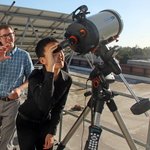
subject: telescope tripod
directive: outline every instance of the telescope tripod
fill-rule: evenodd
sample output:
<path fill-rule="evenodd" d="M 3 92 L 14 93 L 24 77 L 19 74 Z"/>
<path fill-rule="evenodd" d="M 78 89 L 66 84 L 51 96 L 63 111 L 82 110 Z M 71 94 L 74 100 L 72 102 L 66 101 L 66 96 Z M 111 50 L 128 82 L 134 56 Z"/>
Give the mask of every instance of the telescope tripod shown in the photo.
<path fill-rule="evenodd" d="M 89 127 L 89 133 L 88 138 L 85 145 L 84 150 L 98 150 L 98 145 L 102 130 L 100 126 L 100 117 L 102 113 L 104 106 L 105 103 L 113 114 L 113 115 L 117 122 L 129 146 L 131 150 L 137 150 L 137 149 L 133 140 L 130 134 L 129 133 L 127 128 L 123 120 L 120 115 L 117 107 L 113 99 L 114 95 L 113 92 L 111 92 L 109 88 L 109 84 L 105 78 L 105 77 L 102 72 L 98 71 L 98 75 L 97 73 L 97 69 L 94 69 L 90 75 L 89 79 L 92 81 L 92 95 L 87 105 L 72 127 L 64 138 L 59 144 L 57 148 L 57 150 L 63 150 L 69 140 L 75 132 L 83 120 L 87 115 L 90 111 L 94 112 L 92 116 L 91 123 L 91 124 Z"/>

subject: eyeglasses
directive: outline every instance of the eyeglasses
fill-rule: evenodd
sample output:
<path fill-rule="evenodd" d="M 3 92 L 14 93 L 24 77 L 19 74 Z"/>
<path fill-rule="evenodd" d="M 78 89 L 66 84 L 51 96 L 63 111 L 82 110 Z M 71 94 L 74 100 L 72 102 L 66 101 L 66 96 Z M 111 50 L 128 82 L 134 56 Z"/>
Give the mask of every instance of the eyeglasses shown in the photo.
<path fill-rule="evenodd" d="M 0 36 L 0 38 L 5 38 L 6 39 L 8 37 L 12 37 L 14 34 L 14 32 L 12 33 L 5 34 Z"/>

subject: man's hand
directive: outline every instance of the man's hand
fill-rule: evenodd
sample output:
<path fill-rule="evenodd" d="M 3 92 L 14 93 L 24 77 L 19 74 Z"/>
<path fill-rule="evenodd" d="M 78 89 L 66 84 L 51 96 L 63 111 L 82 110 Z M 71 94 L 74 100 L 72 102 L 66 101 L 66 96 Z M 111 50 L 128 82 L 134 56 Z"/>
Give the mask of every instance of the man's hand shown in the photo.
<path fill-rule="evenodd" d="M 43 149 L 48 149 L 52 147 L 54 143 L 54 136 L 50 134 L 47 134 L 45 138 L 45 144 L 43 145 Z"/>
<path fill-rule="evenodd" d="M 12 58 L 10 56 L 6 56 L 6 54 L 9 49 L 8 50 L 6 46 L 0 46 L 0 61 L 4 61 L 4 60 Z"/>

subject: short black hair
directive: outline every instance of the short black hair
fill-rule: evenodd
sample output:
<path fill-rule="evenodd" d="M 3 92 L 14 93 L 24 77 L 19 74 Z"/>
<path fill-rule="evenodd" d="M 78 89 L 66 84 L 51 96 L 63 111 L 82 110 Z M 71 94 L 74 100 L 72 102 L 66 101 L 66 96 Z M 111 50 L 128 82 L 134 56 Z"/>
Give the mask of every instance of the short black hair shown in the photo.
<path fill-rule="evenodd" d="M 47 44 L 51 42 L 58 42 L 55 38 L 51 37 L 47 37 L 42 39 L 37 43 L 37 45 L 35 49 L 36 54 L 38 58 L 41 57 L 45 56 L 44 55 L 44 49 Z"/>

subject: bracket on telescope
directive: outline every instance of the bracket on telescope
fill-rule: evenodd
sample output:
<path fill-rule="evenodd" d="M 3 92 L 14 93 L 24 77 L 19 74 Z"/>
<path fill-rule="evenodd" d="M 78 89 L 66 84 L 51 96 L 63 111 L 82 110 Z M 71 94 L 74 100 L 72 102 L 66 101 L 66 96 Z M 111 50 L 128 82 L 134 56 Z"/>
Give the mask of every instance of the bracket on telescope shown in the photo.
<path fill-rule="evenodd" d="M 79 7 L 73 12 L 72 18 L 74 22 L 76 18 L 76 20 L 82 20 L 86 18 L 86 15 L 90 13 L 91 12 L 87 12 L 88 8 L 86 5 L 83 5 Z"/>

